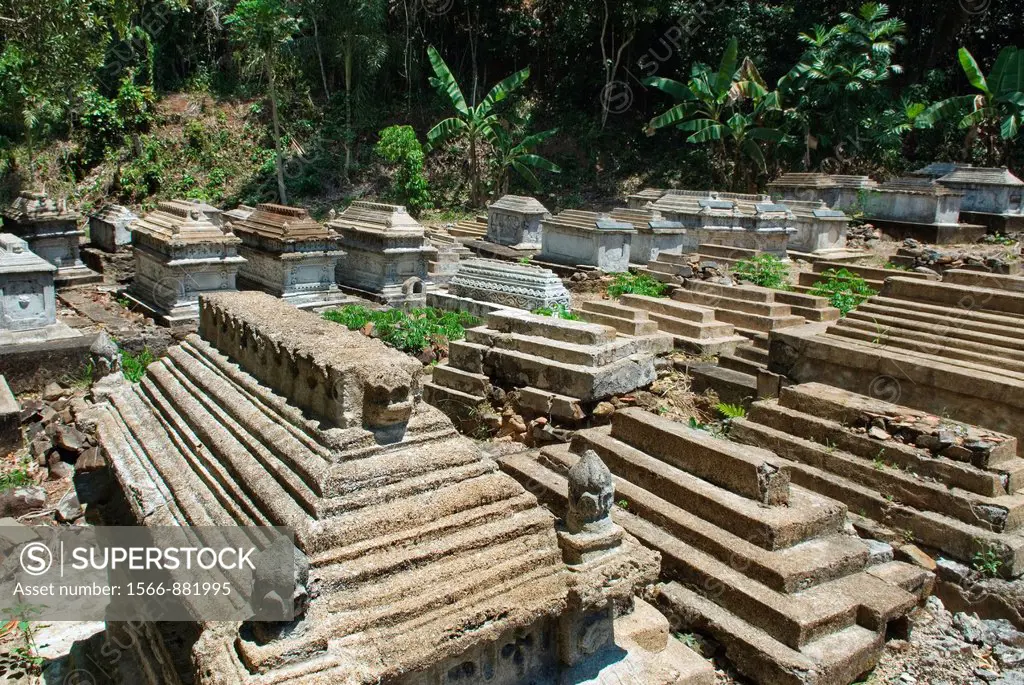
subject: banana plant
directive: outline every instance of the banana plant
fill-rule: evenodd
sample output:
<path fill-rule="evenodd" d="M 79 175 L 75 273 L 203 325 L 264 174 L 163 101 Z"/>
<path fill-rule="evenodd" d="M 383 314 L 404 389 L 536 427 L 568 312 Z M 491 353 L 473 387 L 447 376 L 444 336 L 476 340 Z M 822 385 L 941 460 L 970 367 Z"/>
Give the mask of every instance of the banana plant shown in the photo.
<path fill-rule="evenodd" d="M 645 84 L 659 89 L 679 100 L 678 104 L 651 120 L 646 129 L 651 136 L 657 129 L 672 126 L 689 133 L 687 143 L 715 143 L 722 162 L 731 161 L 736 187 L 748 185 L 749 177 L 741 159 L 746 156 L 763 172 L 767 171 L 767 163 L 760 143 L 781 143 L 787 138 L 785 132 L 766 123 L 782 109 L 778 91 L 770 92 L 753 62 L 748 57 L 739 63 L 737 39 L 731 38 L 716 71 L 701 63 L 692 65 L 690 79 L 686 84 L 668 78 L 654 77 L 646 79 Z M 723 182 L 728 182 L 728 171 L 723 171 Z"/>
<path fill-rule="evenodd" d="M 482 173 L 479 156 L 481 143 L 495 139 L 495 131 L 503 126 L 504 122 L 495 111 L 495 107 L 526 82 L 530 75 L 529 67 L 515 73 L 496 84 L 479 104 L 469 104 L 450 69 L 434 47 L 429 46 L 428 54 L 435 76 L 430 79 L 431 85 L 441 94 L 449 99 L 456 112 L 454 116 L 440 122 L 427 133 L 427 152 L 453 140 L 465 140 L 468 146 L 471 192 L 471 203 L 475 206 L 481 206 L 484 200 L 482 182 Z"/>
<path fill-rule="evenodd" d="M 517 143 L 513 134 L 504 127 L 498 126 L 493 129 L 493 134 L 488 140 L 494 152 L 493 164 L 495 171 L 495 195 L 499 197 L 508 193 L 511 175 L 511 171 L 515 171 L 534 189 L 540 188 L 540 182 L 532 169 L 539 169 L 554 173 L 561 173 L 561 168 L 544 158 L 533 153 L 534 149 L 544 141 L 557 134 L 557 128 L 526 136 Z"/>
<path fill-rule="evenodd" d="M 918 127 L 930 127 L 943 120 L 958 120 L 959 128 L 968 129 L 968 143 L 980 137 L 986 145 L 990 162 L 1004 161 L 1008 148 L 1007 143 L 1018 138 L 1024 114 L 1024 51 L 1012 46 L 1003 48 L 989 74 L 985 76 L 977 62 L 966 48 L 961 48 L 958 53 L 959 62 L 968 80 L 977 93 L 954 97 L 932 104 L 916 120 Z"/>

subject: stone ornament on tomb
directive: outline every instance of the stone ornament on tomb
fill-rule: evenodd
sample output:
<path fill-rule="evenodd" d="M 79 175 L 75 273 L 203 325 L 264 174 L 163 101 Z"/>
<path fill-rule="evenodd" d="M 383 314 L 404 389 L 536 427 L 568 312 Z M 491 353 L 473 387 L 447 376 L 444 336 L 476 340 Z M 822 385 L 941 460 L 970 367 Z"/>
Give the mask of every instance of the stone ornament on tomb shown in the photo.
<path fill-rule="evenodd" d="M 237 253 L 242 241 L 227 227 L 220 227 L 212 223 L 194 203 L 177 200 L 159 203 L 156 210 L 146 215 L 134 225 L 132 235 L 136 264 L 136 278 L 125 295 L 166 325 L 185 323 L 198 318 L 198 299 L 200 294 L 235 290 L 238 271 L 246 260 Z"/>
<path fill-rule="evenodd" d="M 434 285 L 429 279 L 429 263 L 435 260 L 438 251 L 426 241 L 425 230 L 402 206 L 362 201 L 355 201 L 341 214 L 332 214 L 327 226 L 340 236 L 342 249 L 346 255 L 339 261 L 336 271 L 337 282 L 349 289 L 395 306 L 420 307 L 425 304 L 425 292 Z"/>
<path fill-rule="evenodd" d="M 11 234 L 3 233 L 0 237 L 0 303 L 0 328 L 6 331 L 22 331 L 42 328 L 56 323 L 56 314 L 54 281 L 55 267 L 29 250 L 27 242 Z"/>
<path fill-rule="evenodd" d="M 129 245 L 131 241 L 130 226 L 139 218 L 134 212 L 123 206 L 115 204 L 108 204 L 95 214 L 91 215 L 89 219 L 89 235 L 91 244 L 107 252 L 113 253 L 123 246 Z"/>
<path fill-rule="evenodd" d="M 267 203 L 260 205 L 243 220 L 230 223 L 231 229 L 243 242 L 238 251 L 247 261 L 239 269 L 239 283 L 243 288 L 263 290 L 301 307 L 330 306 L 346 300 L 335 284 L 336 264 L 345 255 L 339 248 L 340 238 L 310 217 L 306 209 Z"/>
<path fill-rule="evenodd" d="M 80 215 L 68 208 L 65 200 L 55 202 L 43 192 L 22 191 L 19 195 L 3 212 L 4 230 L 27 241 L 30 250 L 47 261 L 58 269 L 55 280 L 58 285 L 68 285 L 88 283 L 101 280 L 100 276 L 86 267 L 80 259 L 79 241 L 86 234 L 79 227 Z"/>
<path fill-rule="evenodd" d="M 542 230 L 541 221 L 551 217 L 550 212 L 534 197 L 507 195 L 488 206 L 488 224 L 486 240 L 521 250 L 536 251 L 542 248 Z"/>
<path fill-rule="evenodd" d="M 557 275 L 551 271 L 537 266 L 514 264 L 502 261 L 482 259 L 471 259 L 459 263 L 457 271 L 449 283 L 449 293 L 456 296 L 531 311 L 539 308 L 557 305 L 570 306 L 570 295 Z"/>

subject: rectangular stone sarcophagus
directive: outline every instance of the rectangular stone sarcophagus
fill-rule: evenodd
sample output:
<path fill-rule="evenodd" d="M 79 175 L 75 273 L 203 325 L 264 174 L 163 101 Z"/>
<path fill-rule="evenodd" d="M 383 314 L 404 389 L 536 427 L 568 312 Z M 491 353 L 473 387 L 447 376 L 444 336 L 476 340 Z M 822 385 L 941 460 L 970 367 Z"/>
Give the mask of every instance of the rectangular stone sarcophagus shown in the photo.
<path fill-rule="evenodd" d="M 240 287 L 265 291 L 301 308 L 335 306 L 348 299 L 338 288 L 335 282 L 337 264 L 344 254 L 339 248 L 340 238 L 312 219 L 306 209 L 270 204 L 260 204 L 247 218 L 229 223 L 231 231 L 240 238 L 239 254 L 247 260 L 240 268 L 238 278 Z"/>
<path fill-rule="evenodd" d="M 552 271 L 537 266 L 516 264 L 496 260 L 470 259 L 461 263 L 448 288 L 449 294 L 459 297 L 532 311 L 539 308 L 560 305 L 569 308 L 570 296 L 562 282 Z"/>
<path fill-rule="evenodd" d="M 18 343 L 32 343 L 79 336 L 77 332 L 57 321 L 54 276 L 57 270 L 53 265 L 31 252 L 26 241 L 14 235 L 2 233 L 0 237 L 0 346 Z"/>
<path fill-rule="evenodd" d="M 669 191 L 650 207 L 654 210 L 660 212 L 666 220 L 677 222 L 700 244 L 724 245 L 767 252 L 785 259 L 789 238 L 795 231 L 793 214 L 783 205 L 774 204 L 765 196 L 695 191 Z"/>
<path fill-rule="evenodd" d="M 960 224 L 960 213 L 963 195 L 929 178 L 920 176 L 911 176 L 894 179 L 882 184 L 868 194 L 864 204 L 864 218 L 873 223 L 894 239 L 913 238 L 930 243 L 973 242 L 985 234 L 984 226 Z"/>
<path fill-rule="evenodd" d="M 979 168 L 967 166 L 961 166 L 937 179 L 937 183 L 962 195 L 961 214 L 967 214 L 965 221 L 983 223 L 997 230 L 1009 228 L 1018 230 L 1024 223 L 1024 182 L 1005 168 Z M 979 214 L 992 216 L 975 217 Z"/>
<path fill-rule="evenodd" d="M 140 218 L 127 208 L 116 204 L 107 204 L 100 211 L 89 218 L 89 230 L 90 243 L 104 251 L 112 253 L 117 252 L 119 248 L 130 245 L 131 241 L 130 225 Z"/>
<path fill-rule="evenodd" d="M 198 318 L 200 294 L 236 290 L 237 272 L 246 260 L 237 253 L 241 240 L 229 230 L 215 225 L 190 201 L 160 202 L 157 209 L 138 221 L 133 228 L 132 239 L 136 263 L 136 276 L 125 295 L 161 323 L 171 326 L 190 323 Z"/>
<path fill-rule="evenodd" d="M 631 244 L 637 232 L 633 224 L 614 219 L 605 214 L 573 210 L 568 210 L 543 221 L 543 245 L 540 259 L 558 264 L 592 266 L 608 273 L 623 272 L 628 270 L 631 258 Z"/>
<path fill-rule="evenodd" d="M 81 285 L 100 281 L 102 277 L 85 266 L 80 257 L 80 240 L 85 234 L 79 226 L 80 214 L 68 209 L 65 201 L 55 202 L 42 192 L 22 191 L 12 204 L 3 210 L 4 227 L 6 231 L 27 241 L 30 250 L 57 268 L 55 283 L 59 286 Z"/>
<path fill-rule="evenodd" d="M 644 209 L 632 208 L 618 208 L 611 211 L 610 218 L 632 224 L 636 227 L 637 233 L 632 240 L 630 252 L 630 261 L 635 264 L 645 264 L 657 258 L 660 253 L 679 254 L 697 249 L 698 245 L 696 237 L 691 235 L 681 222 L 666 219 L 659 211 L 649 208 Z"/>
<path fill-rule="evenodd" d="M 401 206 L 361 201 L 356 201 L 328 222 L 328 227 L 339 235 L 345 256 L 338 263 L 336 277 L 339 284 L 359 293 L 395 306 L 419 307 L 425 304 L 425 291 L 433 285 L 429 279 L 429 263 L 436 258 L 437 250 L 426 240 L 424 228 Z"/>
<path fill-rule="evenodd" d="M 847 235 L 850 219 L 842 210 L 832 209 L 823 201 L 810 201 L 789 200 L 782 202 L 793 214 L 793 226 L 796 230 L 789 240 L 789 248 L 801 252 L 823 254 L 845 248 L 847 243 Z"/>
<path fill-rule="evenodd" d="M 830 209 L 845 210 L 861 206 L 867 193 L 879 185 L 867 176 L 849 175 L 831 175 L 820 173 L 795 173 L 786 173 L 768 185 L 768 189 L 772 196 L 781 199 L 785 205 L 786 200 L 811 201 L 823 201 Z"/>
<path fill-rule="evenodd" d="M 549 218 L 551 214 L 540 202 L 533 197 L 506 195 L 488 207 L 488 217 L 487 240 L 516 249 L 535 252 L 542 248 L 542 220 Z"/>

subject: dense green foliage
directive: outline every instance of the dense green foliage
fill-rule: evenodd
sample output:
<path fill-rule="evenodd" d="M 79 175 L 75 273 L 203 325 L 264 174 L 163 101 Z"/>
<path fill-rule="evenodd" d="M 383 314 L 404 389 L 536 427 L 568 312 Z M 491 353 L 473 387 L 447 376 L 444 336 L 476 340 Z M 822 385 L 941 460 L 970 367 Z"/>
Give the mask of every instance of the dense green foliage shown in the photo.
<path fill-rule="evenodd" d="M 868 299 L 879 293 L 869 286 L 863 278 L 844 268 L 840 269 L 828 269 L 821 273 L 821 279 L 814 284 L 809 294 L 822 297 L 828 298 L 832 306 L 840 310 L 843 317 Z"/>
<path fill-rule="evenodd" d="M 463 339 L 466 328 L 478 325 L 479 320 L 465 312 L 452 312 L 431 308 L 415 309 L 408 313 L 395 309 L 377 311 L 358 305 L 349 305 L 341 309 L 324 312 L 323 318 L 345 326 L 351 330 L 361 330 L 371 326 L 373 335 L 388 345 L 409 354 L 417 354 L 431 347 L 446 347 L 448 342 Z"/>
<path fill-rule="evenodd" d="M 788 282 L 789 272 L 789 267 L 773 254 L 761 254 L 754 257 L 738 261 L 733 267 L 733 274 L 740 279 L 762 287 L 783 290 L 789 290 L 790 286 Z"/>
<path fill-rule="evenodd" d="M 385 190 L 375 184 L 392 179 L 375 149 L 379 130 L 407 124 L 432 146 L 424 162 L 435 204 L 480 206 L 489 197 L 508 192 L 544 192 L 552 209 L 583 206 L 642 186 L 752 189 L 785 169 L 892 175 L 936 160 L 1020 165 L 1020 44 L 1024 18 L 1015 1 L 892 0 L 888 5 L 857 0 L 740 0 L 723 4 L 674 0 L 487 0 L 0 0 L 0 195 L 39 183 L 80 203 L 108 198 L 146 205 L 174 194 L 204 196 L 223 203 L 285 200 L 323 205 Z M 203 153 L 182 157 L 189 135 L 213 143 Z M 491 97 L 496 80 L 505 96 Z"/>
<path fill-rule="evenodd" d="M 417 138 L 414 130 L 409 126 L 392 126 L 381 131 L 379 140 L 375 148 L 376 153 L 389 163 L 396 166 L 391 188 L 387 194 L 388 197 L 404 205 L 416 216 L 421 211 L 430 207 L 430 195 L 424 169 L 424 154 L 422 146 Z"/>
<path fill-rule="evenodd" d="M 544 316 L 555 317 L 566 320 L 580 320 L 579 315 L 573 312 L 563 304 L 556 304 L 549 307 L 541 307 L 532 311 L 533 314 Z"/>
<path fill-rule="evenodd" d="M 0 473 L 0 492 L 10 489 L 34 484 L 27 471 L 22 468 L 18 468 L 5 473 Z"/>
<path fill-rule="evenodd" d="M 149 349 L 144 349 L 137 355 L 131 353 L 126 350 L 121 351 L 122 372 L 126 379 L 133 383 L 137 383 L 141 382 L 145 375 L 148 367 L 155 359 Z"/>
<path fill-rule="evenodd" d="M 629 272 L 616 274 L 613 282 L 607 289 L 607 294 L 612 298 L 617 298 L 624 294 L 632 294 L 655 297 L 663 297 L 668 286 L 645 273 L 636 274 Z"/>

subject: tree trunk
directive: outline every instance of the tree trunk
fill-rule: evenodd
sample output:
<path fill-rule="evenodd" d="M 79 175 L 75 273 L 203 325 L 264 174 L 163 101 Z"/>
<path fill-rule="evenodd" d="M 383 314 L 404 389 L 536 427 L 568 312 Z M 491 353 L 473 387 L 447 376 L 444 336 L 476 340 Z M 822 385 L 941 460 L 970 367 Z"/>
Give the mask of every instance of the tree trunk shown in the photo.
<path fill-rule="evenodd" d="M 343 174 L 344 178 L 348 181 L 352 158 L 351 147 L 353 138 L 351 97 L 352 91 L 353 59 L 353 41 L 352 36 L 347 36 L 345 43 L 344 67 L 345 83 L 346 130 L 345 153 L 345 158 Z"/>
<path fill-rule="evenodd" d="M 273 133 L 275 148 L 275 162 L 279 196 L 280 203 L 286 205 L 288 201 L 284 178 L 283 165 L 283 153 L 281 147 L 281 139 L 280 124 L 277 104 L 276 83 L 272 59 L 268 56 L 266 60 L 273 127 Z"/>
<path fill-rule="evenodd" d="M 476 135 L 470 136 L 470 164 L 471 186 L 471 203 L 474 208 L 479 207 L 480 203 L 480 189 L 479 168 L 477 156 L 477 144 Z"/>
<path fill-rule="evenodd" d="M 319 39 L 318 26 L 316 19 L 315 12 L 312 12 L 312 16 L 314 32 L 315 46 L 317 54 L 324 92 L 326 101 L 330 99 L 330 92 L 327 80 L 322 51 L 321 44 Z"/>

